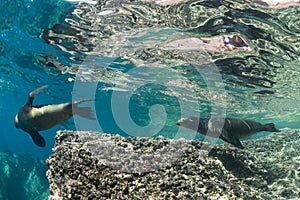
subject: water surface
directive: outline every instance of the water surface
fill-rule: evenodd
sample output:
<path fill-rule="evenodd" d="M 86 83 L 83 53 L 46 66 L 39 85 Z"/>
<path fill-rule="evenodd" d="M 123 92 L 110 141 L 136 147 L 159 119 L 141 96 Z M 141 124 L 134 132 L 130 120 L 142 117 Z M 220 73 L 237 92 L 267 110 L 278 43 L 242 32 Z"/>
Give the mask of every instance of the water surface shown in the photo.
<path fill-rule="evenodd" d="M 51 149 L 54 145 L 55 131 L 60 129 L 93 128 L 109 133 L 118 133 L 125 136 L 156 136 L 160 135 L 171 138 L 204 139 L 190 130 L 180 129 L 174 123 L 179 119 L 187 115 L 216 116 L 236 117 L 255 120 L 263 123 L 274 122 L 278 128 L 299 128 L 299 79 L 300 67 L 299 63 L 300 41 L 300 7 L 291 7 L 283 9 L 269 9 L 242 1 L 219 0 L 209 1 L 192 1 L 168 7 L 161 7 L 150 2 L 132 1 L 109 1 L 97 5 L 81 4 L 73 4 L 63 1 L 25 1 L 17 0 L 11 1 L 5 0 L 1 2 L 0 49 L 0 83 L 1 133 L 0 150 L 18 158 L 26 155 L 24 159 L 45 160 L 51 153 Z M 46 148 L 37 148 L 26 133 L 14 128 L 13 119 L 18 110 L 25 102 L 29 92 L 45 84 L 50 86 L 35 99 L 35 104 L 59 103 L 92 96 L 96 98 L 95 109 L 99 126 L 94 126 L 72 119 L 52 129 L 41 132 L 47 142 Z M 192 51 L 164 51 L 159 49 L 160 44 L 187 37 L 211 37 L 235 33 L 244 37 L 253 48 L 253 52 L 213 52 L 204 50 Z M 2 196 L 6 200 L 5 194 L 18 184 L 24 184 L 22 177 L 9 176 L 0 184 L 5 184 L 12 179 L 21 181 L 8 183 L 7 189 L 1 189 Z M 21 166 L 13 170 L 32 169 L 36 165 L 33 161 L 31 166 Z M 44 182 L 32 183 L 41 185 L 41 191 L 49 185 L 44 178 Z M 79 88 L 74 83 L 82 84 L 85 89 Z M 7 166 L 17 165 L 5 161 Z M 254 137 L 263 136 L 267 133 L 260 133 Z M 120 13 L 114 14 L 116 7 Z M 22 194 L 22 198 L 31 198 Z M 6 155 L 0 159 L 8 159 Z"/>

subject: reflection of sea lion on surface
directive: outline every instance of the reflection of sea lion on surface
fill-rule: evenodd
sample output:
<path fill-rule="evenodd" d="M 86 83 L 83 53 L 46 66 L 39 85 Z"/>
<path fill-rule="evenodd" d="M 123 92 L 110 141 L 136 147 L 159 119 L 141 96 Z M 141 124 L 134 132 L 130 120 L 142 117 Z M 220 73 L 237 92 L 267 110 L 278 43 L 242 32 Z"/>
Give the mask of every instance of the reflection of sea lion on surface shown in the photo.
<path fill-rule="evenodd" d="M 161 45 L 160 47 L 163 49 L 172 50 L 178 49 L 179 50 L 205 50 L 213 52 L 217 52 L 246 51 L 251 53 L 252 49 L 246 41 L 245 39 L 244 39 L 240 36 L 236 34 L 234 35 L 228 35 L 205 38 L 192 37 L 188 38 L 175 40 Z"/>
<path fill-rule="evenodd" d="M 219 138 L 239 148 L 244 148 L 239 139 L 246 138 L 258 132 L 263 131 L 276 132 L 280 132 L 275 127 L 273 123 L 266 124 L 262 124 L 258 122 L 247 120 L 231 118 L 200 118 L 191 116 L 191 117 L 180 119 L 176 124 L 193 130 L 205 135 L 212 137 Z"/>
<path fill-rule="evenodd" d="M 277 9 L 281 8 L 285 8 L 291 6 L 300 6 L 300 0 L 247 0 L 249 1 L 256 4 L 266 7 L 273 8 L 277 8 Z"/>
<path fill-rule="evenodd" d="M 32 106 L 33 101 L 36 94 L 37 94 L 48 86 L 43 86 L 31 92 L 28 97 L 27 101 L 23 107 L 21 107 L 18 113 L 15 118 L 14 123 L 16 128 L 20 128 L 26 132 L 30 134 L 35 144 L 41 147 L 45 146 L 45 141 L 43 137 L 37 131 L 43 130 L 50 129 L 58 124 L 67 120 L 75 114 L 77 114 L 82 117 L 93 120 L 95 119 L 92 113 L 91 108 L 87 107 L 77 107 L 78 104 L 88 101 L 95 101 L 93 100 L 86 100 L 64 103 L 60 104 L 42 105 Z"/>
<path fill-rule="evenodd" d="M 252 3 L 254 3 L 265 7 L 274 8 L 283 8 L 291 6 L 298 6 L 300 5 L 300 1 L 298 0 L 246 0 Z M 159 5 L 164 6 L 172 5 L 185 2 L 184 0 L 150 0 L 152 1 Z"/>

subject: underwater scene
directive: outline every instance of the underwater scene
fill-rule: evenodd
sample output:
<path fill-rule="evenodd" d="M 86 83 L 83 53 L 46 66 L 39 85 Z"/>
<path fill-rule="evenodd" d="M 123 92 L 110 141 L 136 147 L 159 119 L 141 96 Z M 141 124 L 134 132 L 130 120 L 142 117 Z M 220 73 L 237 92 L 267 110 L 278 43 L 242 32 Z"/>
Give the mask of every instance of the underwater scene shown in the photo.
<path fill-rule="evenodd" d="M 300 123 L 300 1 L 294 0 L 94 0 L 2 0 L 0 19 L 0 118 L 2 127 L 0 145 L 0 200 L 88 199 L 300 199 Z M 146 156 L 151 151 L 175 152 L 164 157 L 159 155 Z M 203 170 L 198 174 L 188 174 L 183 168 L 197 166 L 194 170 Z M 200 159 L 200 150 L 216 160 Z M 85 167 L 89 166 L 87 172 L 79 167 L 82 163 Z M 137 156 L 144 162 L 134 162 Z M 80 160 L 73 160 L 77 152 Z M 129 157 L 125 152 L 136 152 Z M 168 162 L 176 164 L 168 168 Z M 175 184 L 168 185 L 164 179 Z M 183 184 L 191 184 L 190 189 Z M 111 148 L 112 143 L 119 144 Z"/>

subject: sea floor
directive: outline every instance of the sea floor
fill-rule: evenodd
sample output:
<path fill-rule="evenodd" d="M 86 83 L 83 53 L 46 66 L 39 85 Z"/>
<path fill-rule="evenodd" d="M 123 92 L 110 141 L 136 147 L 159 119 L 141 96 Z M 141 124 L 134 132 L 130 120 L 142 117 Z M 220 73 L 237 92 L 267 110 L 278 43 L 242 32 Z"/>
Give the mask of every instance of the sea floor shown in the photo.
<path fill-rule="evenodd" d="M 126 138 L 116 135 L 109 135 L 95 132 L 63 131 L 58 132 L 54 152 L 47 161 L 49 168 L 47 175 L 50 182 L 51 199 L 80 198 L 115 199 L 130 199 L 134 198 L 151 199 L 243 199 L 297 199 L 300 194 L 300 179 L 299 140 L 300 130 L 285 129 L 280 132 L 255 140 L 248 140 L 243 142 L 245 149 L 238 149 L 228 144 L 217 145 L 182 139 L 174 140 L 161 137 L 155 138 Z"/>

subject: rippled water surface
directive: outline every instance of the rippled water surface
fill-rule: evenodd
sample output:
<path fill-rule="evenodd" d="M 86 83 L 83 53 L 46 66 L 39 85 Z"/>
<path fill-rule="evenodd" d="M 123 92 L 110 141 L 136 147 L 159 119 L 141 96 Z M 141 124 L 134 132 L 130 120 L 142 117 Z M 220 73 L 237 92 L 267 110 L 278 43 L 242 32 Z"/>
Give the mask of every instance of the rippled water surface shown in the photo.
<path fill-rule="evenodd" d="M 178 119 L 191 115 L 222 117 L 226 116 L 256 120 L 263 123 L 274 122 L 278 128 L 299 128 L 300 76 L 300 6 L 294 6 L 282 9 L 269 9 L 246 1 L 214 0 L 187 1 L 169 6 L 160 6 L 150 1 L 102 1 L 96 4 L 73 4 L 63 1 L 52 1 L 2 0 L 1 4 L 0 45 L 0 97 L 1 120 L 2 128 L 1 133 L 0 150 L 14 154 L 25 154 L 43 160 L 49 156 L 54 145 L 55 131 L 59 129 L 95 129 L 110 133 L 135 136 L 154 136 L 161 135 L 172 138 L 184 137 L 190 139 L 203 139 L 191 131 L 179 128 L 175 124 Z M 14 128 L 13 123 L 14 115 L 25 102 L 29 92 L 45 84 L 50 87 L 39 94 L 34 102 L 38 104 L 67 102 L 73 99 L 96 98 L 95 109 L 98 121 L 93 123 L 72 119 L 52 129 L 41 132 L 48 144 L 44 149 L 36 147 L 26 133 Z M 213 38 L 221 38 L 228 35 L 239 35 L 248 45 L 251 50 L 225 50 L 218 44 L 212 47 L 201 44 L 199 48 L 166 48 L 171 42 L 192 38 L 196 38 L 192 44 L 200 38 L 204 41 Z M 4 197 L 8 191 L 1 191 Z M 260 132 L 256 137 L 265 135 Z"/>
<path fill-rule="evenodd" d="M 165 84 L 170 81 L 161 82 L 166 76 L 159 77 L 158 73 L 169 73 L 175 87 L 173 90 L 181 95 L 186 95 L 180 89 L 189 87 L 189 95 L 183 102 L 193 101 L 198 103 L 203 114 L 210 115 L 210 98 L 198 78 L 207 74 L 205 74 L 212 65 L 216 68 L 223 81 L 226 92 L 226 103 L 222 102 L 222 109 L 226 109 L 226 114 L 230 116 L 257 119 L 264 121 L 272 120 L 281 123 L 289 122 L 294 123 L 298 122 L 297 107 L 299 96 L 296 91 L 299 86 L 298 76 L 299 60 L 299 7 L 292 7 L 284 9 L 269 9 L 243 1 L 192 1 L 168 7 L 162 7 L 149 2 L 134 1 L 127 3 L 120 1 L 108 1 L 95 6 L 79 4 L 65 22 L 42 31 L 41 38 L 46 42 L 56 46 L 65 53 L 64 59 L 58 59 L 51 55 L 41 56 L 45 67 L 55 66 L 65 73 L 72 72 L 78 72 L 77 79 L 88 81 L 99 81 L 101 89 L 107 92 L 126 89 L 133 90 L 131 87 L 138 78 L 144 85 L 148 81 L 152 83 Z M 254 50 L 250 52 L 237 51 L 227 52 L 220 52 L 216 50 L 203 49 L 194 51 L 185 51 L 181 50 L 165 51 L 160 49 L 161 44 L 178 39 L 194 37 L 208 38 L 228 34 L 237 34 L 243 37 Z M 154 68 L 158 70 L 148 77 L 133 77 L 132 70 L 140 67 Z M 166 100 L 168 103 L 160 103 L 167 107 L 171 104 L 171 110 L 178 107 L 175 101 Z M 167 99 L 166 95 L 150 95 L 155 99 Z M 147 118 L 148 112 L 140 117 L 142 108 L 132 117 L 136 115 L 143 119 Z M 112 58 L 107 61 L 98 61 L 102 56 Z M 209 88 L 209 92 L 219 92 L 220 88 Z M 136 94 L 141 96 L 140 100 L 144 98 L 144 95 Z M 149 102 L 148 106 L 157 102 Z"/>

